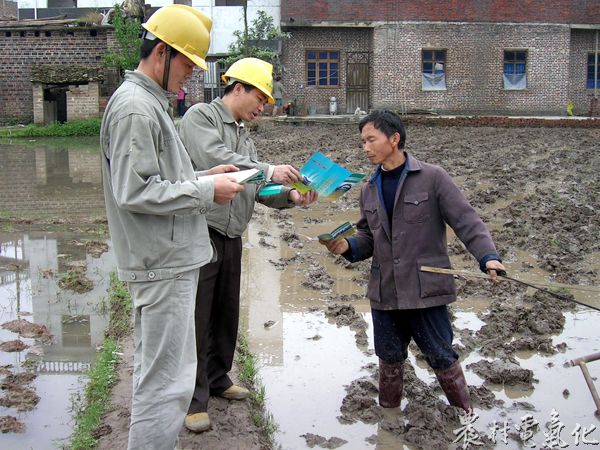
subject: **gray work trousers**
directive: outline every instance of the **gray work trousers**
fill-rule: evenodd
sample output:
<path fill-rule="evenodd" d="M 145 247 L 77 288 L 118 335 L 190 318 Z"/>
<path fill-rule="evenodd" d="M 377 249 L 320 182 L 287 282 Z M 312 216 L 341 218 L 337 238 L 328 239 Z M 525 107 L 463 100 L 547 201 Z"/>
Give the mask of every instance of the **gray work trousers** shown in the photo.
<path fill-rule="evenodd" d="M 175 448 L 178 434 L 183 424 L 194 389 L 196 370 L 196 355 L 194 311 L 199 269 L 178 274 L 175 278 L 146 282 L 128 283 L 134 309 L 134 334 L 135 344 L 132 406 L 128 450 L 171 450 Z"/>

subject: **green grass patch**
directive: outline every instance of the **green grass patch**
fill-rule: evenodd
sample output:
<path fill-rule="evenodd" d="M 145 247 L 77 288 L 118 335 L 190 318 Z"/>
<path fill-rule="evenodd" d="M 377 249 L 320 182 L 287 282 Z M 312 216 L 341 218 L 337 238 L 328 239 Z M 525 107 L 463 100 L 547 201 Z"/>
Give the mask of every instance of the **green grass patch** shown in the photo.
<path fill-rule="evenodd" d="M 16 128 L 0 130 L 0 138 L 35 137 L 55 137 L 78 136 L 92 136 L 99 135 L 101 122 L 100 118 L 62 123 L 56 123 L 45 126 L 40 126 L 32 124 L 26 126 L 22 128 Z"/>
<path fill-rule="evenodd" d="M 266 448 L 277 448 L 274 439 L 274 435 L 278 427 L 271 413 L 267 410 L 265 402 L 266 395 L 266 391 L 258 374 L 258 368 L 255 357 L 249 349 L 249 344 L 247 336 L 240 332 L 238 339 L 238 343 L 236 356 L 236 360 L 239 370 L 239 380 L 251 390 L 250 400 L 252 407 L 252 418 L 255 425 L 260 429 Z"/>
<path fill-rule="evenodd" d="M 97 433 L 107 406 L 111 389 L 117 380 L 116 372 L 120 361 L 119 350 L 119 338 L 129 333 L 131 329 L 131 320 L 132 302 L 126 287 L 125 283 L 119 281 L 115 273 L 111 273 L 108 306 L 110 314 L 109 325 L 105 333 L 105 340 L 89 373 L 89 381 L 85 389 L 84 396 L 80 406 L 76 407 L 75 420 L 76 424 L 69 448 L 73 450 L 89 450 L 95 448 L 98 438 Z"/>
<path fill-rule="evenodd" d="M 73 450 L 93 449 L 97 442 L 97 438 L 93 432 L 98 429 L 108 401 L 111 387 L 116 383 L 116 371 L 119 361 L 119 356 L 117 355 L 119 348 L 118 342 L 112 338 L 107 338 L 104 342 L 102 349 L 99 353 L 93 366 L 89 373 L 89 382 L 85 390 L 84 397 L 84 405 L 77 410 L 76 417 L 76 428 L 71 440 L 70 448 Z"/>

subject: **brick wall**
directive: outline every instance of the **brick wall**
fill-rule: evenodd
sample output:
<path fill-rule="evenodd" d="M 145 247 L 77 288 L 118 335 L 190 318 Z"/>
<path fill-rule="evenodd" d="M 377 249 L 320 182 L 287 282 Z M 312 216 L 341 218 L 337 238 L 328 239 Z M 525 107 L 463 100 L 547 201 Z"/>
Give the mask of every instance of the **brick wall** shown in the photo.
<path fill-rule="evenodd" d="M 198 68 L 195 68 L 192 76 L 190 80 L 186 83 L 185 88 L 187 90 L 186 103 L 189 107 L 190 105 L 200 102 L 204 102 L 204 73 L 205 71 Z"/>
<path fill-rule="evenodd" d="M 412 23 L 376 27 L 373 32 L 372 85 L 372 107 L 395 107 L 405 105 L 409 109 L 432 109 L 439 112 L 526 114 L 564 114 L 568 95 L 569 73 L 570 30 L 567 26 L 535 25 L 476 24 L 471 25 Z M 421 53 L 423 49 L 446 49 L 446 91 L 423 91 L 421 76 Z M 505 49 L 525 49 L 527 53 L 527 88 L 523 90 L 505 90 L 503 86 L 503 61 Z"/>
<path fill-rule="evenodd" d="M 570 81 L 569 98 L 573 101 L 575 115 L 587 115 L 590 108 L 590 102 L 594 94 L 594 89 L 586 89 L 587 71 L 587 63 L 588 53 L 594 53 L 596 42 L 596 31 L 592 30 L 573 30 L 571 38 L 570 59 L 569 65 L 570 69 Z M 600 89 L 598 89 L 598 96 L 600 96 Z"/>
<path fill-rule="evenodd" d="M 346 54 L 350 51 L 370 51 L 370 108 L 414 109 L 429 109 L 442 113 L 526 114 L 564 114 L 569 96 L 570 30 L 568 26 L 557 25 L 507 24 L 486 24 L 416 23 L 412 22 L 376 26 L 372 28 L 296 28 L 292 30 L 292 43 L 288 42 L 284 45 L 283 60 L 285 68 L 284 81 L 288 100 L 296 95 L 304 96 L 306 105 L 316 104 L 319 113 L 326 113 L 330 95 L 338 98 L 338 111 L 345 111 Z M 340 88 L 301 88 L 306 83 L 305 66 L 305 49 L 340 50 Z M 446 91 L 426 91 L 422 89 L 421 68 L 421 49 L 446 49 Z M 503 61 L 505 49 L 523 49 L 527 51 L 527 88 L 523 90 L 505 90 L 503 84 Z"/>
<path fill-rule="evenodd" d="M 579 24 L 600 23 L 600 6 L 598 0 L 554 0 L 550 2 L 543 0 L 516 1 L 512 0 L 368 0 L 361 1 L 350 0 L 281 0 L 281 24 L 299 25 L 323 22 L 343 22 L 350 23 L 376 21 L 387 21 L 391 22 L 412 20 L 425 21 L 505 22 L 525 23 L 529 22 L 546 23 Z"/>
<path fill-rule="evenodd" d="M 347 52 L 363 52 L 371 50 L 372 29 L 348 28 L 325 29 L 321 28 L 301 28 L 292 30 L 292 39 L 283 43 L 282 61 L 284 66 L 284 72 L 282 79 L 285 91 L 285 103 L 297 97 L 301 107 L 300 114 L 306 114 L 308 106 L 314 106 L 318 114 L 329 113 L 329 97 L 336 97 L 338 104 L 338 112 L 344 112 L 346 107 L 346 96 L 345 92 Z M 338 87 L 322 87 L 312 86 L 306 87 L 305 60 L 305 49 L 336 50 L 340 52 L 340 59 L 339 63 L 340 75 Z"/>
<path fill-rule="evenodd" d="M 0 3 L 0 19 L 9 19 L 18 17 L 18 3 L 8 0 L 3 0 Z"/>
<path fill-rule="evenodd" d="M 99 86 L 98 82 L 91 82 L 87 84 L 77 85 L 70 86 L 66 94 L 67 100 L 67 121 L 93 118 L 99 115 L 98 109 L 99 103 Z"/>
<path fill-rule="evenodd" d="M 33 105 L 32 86 L 30 80 L 30 69 L 32 64 L 74 64 L 98 66 L 102 59 L 112 38 L 107 39 L 107 34 L 113 35 L 112 31 L 105 28 L 80 29 L 76 28 L 43 30 L 20 29 L 16 28 L 11 30 L 4 29 L 0 31 L 0 96 L 0 120 L 13 119 L 23 122 L 31 122 L 33 118 Z"/>

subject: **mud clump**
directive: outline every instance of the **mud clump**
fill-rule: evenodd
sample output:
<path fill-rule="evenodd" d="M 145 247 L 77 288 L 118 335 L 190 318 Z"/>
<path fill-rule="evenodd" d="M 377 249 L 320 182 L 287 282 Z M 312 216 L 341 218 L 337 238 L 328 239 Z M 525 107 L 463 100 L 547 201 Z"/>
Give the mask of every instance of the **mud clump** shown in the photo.
<path fill-rule="evenodd" d="M 531 388 L 534 381 L 533 375 L 533 371 L 521 368 L 516 362 L 506 359 L 501 360 L 495 360 L 491 362 L 483 360 L 468 365 L 467 368 L 474 371 L 478 375 L 484 379 L 486 383 L 515 386 L 513 385 L 526 385 Z"/>
<path fill-rule="evenodd" d="M 347 443 L 349 441 L 336 437 L 331 437 L 329 440 L 322 436 L 309 433 L 299 436 L 305 438 L 307 446 L 311 448 L 317 446 L 322 448 L 333 449 L 337 448 Z"/>
<path fill-rule="evenodd" d="M 305 278 L 302 283 L 303 286 L 311 289 L 318 290 L 326 290 L 331 289 L 334 283 L 334 279 L 330 276 L 322 265 L 318 263 L 313 263 L 304 274 Z"/>
<path fill-rule="evenodd" d="M 267 242 L 264 237 L 261 237 L 259 240 L 259 244 L 261 247 L 273 249 L 274 248 L 277 246 L 270 243 Z"/>
<path fill-rule="evenodd" d="M 17 319 L 2 324 L 2 328 L 18 334 L 26 338 L 31 338 L 45 342 L 51 342 L 52 336 L 46 326 L 32 323 L 24 319 Z"/>
<path fill-rule="evenodd" d="M 5 396 L 0 397 L 0 406 L 9 407 L 13 407 L 20 412 L 33 410 L 41 398 L 35 393 L 35 390 L 15 383 L 11 383 L 3 382 L 0 386 Z"/>
<path fill-rule="evenodd" d="M 341 409 L 342 415 L 337 419 L 344 423 L 353 423 L 359 420 L 366 423 L 376 423 L 380 421 L 382 417 L 381 409 L 378 405 L 374 397 L 378 394 L 378 388 L 370 378 L 361 378 L 353 381 L 346 389 L 347 395 L 343 398 Z"/>
<path fill-rule="evenodd" d="M 8 341 L 2 342 L 0 344 L 0 351 L 9 352 L 20 352 L 30 347 L 22 341 L 17 339 L 17 340 Z"/>
<path fill-rule="evenodd" d="M 21 385 L 30 383 L 37 378 L 37 374 L 29 372 L 22 372 L 20 373 L 7 375 L 3 382 L 7 384 L 17 384 Z"/>
<path fill-rule="evenodd" d="M 298 234 L 291 232 L 283 232 L 280 237 L 283 241 L 287 243 L 290 247 L 299 249 L 304 247 L 304 245 L 301 241 L 300 237 Z"/>
<path fill-rule="evenodd" d="M 15 417 L 11 416 L 0 416 L 0 432 L 5 433 L 23 433 L 25 430 L 25 425 L 21 422 Z"/>
<path fill-rule="evenodd" d="M 336 324 L 338 327 L 343 326 L 348 326 L 355 331 L 355 338 L 357 345 L 362 346 L 368 345 L 368 338 L 366 331 L 368 325 L 361 315 L 357 314 L 354 306 L 346 304 L 335 304 L 333 305 L 329 305 L 325 314 L 328 317 L 335 319 Z"/>
<path fill-rule="evenodd" d="M 97 241 L 86 241 L 85 245 L 86 251 L 90 255 L 95 258 L 100 258 L 101 255 L 108 251 L 108 244 L 103 241 Z"/>
<path fill-rule="evenodd" d="M 62 289 L 68 289 L 73 291 L 77 293 L 83 293 L 91 291 L 93 288 L 93 282 L 88 278 L 86 276 L 84 272 L 79 270 L 70 270 L 60 276 L 58 284 Z"/>

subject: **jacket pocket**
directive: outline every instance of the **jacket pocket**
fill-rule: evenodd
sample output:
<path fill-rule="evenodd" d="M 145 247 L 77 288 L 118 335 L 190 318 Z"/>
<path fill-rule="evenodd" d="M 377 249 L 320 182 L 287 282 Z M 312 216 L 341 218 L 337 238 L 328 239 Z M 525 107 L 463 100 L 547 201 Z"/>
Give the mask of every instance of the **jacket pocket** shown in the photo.
<path fill-rule="evenodd" d="M 372 264 L 370 274 L 367 291 L 367 298 L 372 301 L 377 302 L 381 302 L 380 288 L 381 284 L 381 275 L 380 268 L 378 264 Z"/>
<path fill-rule="evenodd" d="M 403 203 L 403 212 L 404 218 L 407 223 L 418 223 L 427 221 L 430 217 L 429 208 L 429 196 L 428 192 L 418 192 L 416 193 L 406 194 Z"/>
<path fill-rule="evenodd" d="M 430 257 L 419 259 L 417 261 L 417 268 L 420 286 L 420 297 L 422 298 L 449 295 L 455 295 L 456 291 L 454 279 L 452 275 L 441 274 L 421 271 L 421 266 L 429 266 L 439 268 L 451 268 L 449 257 L 445 256 Z"/>
<path fill-rule="evenodd" d="M 189 243 L 191 236 L 191 225 L 190 221 L 192 216 L 182 215 L 174 215 L 173 220 L 172 241 L 176 244 L 182 244 Z"/>
<path fill-rule="evenodd" d="M 375 208 L 364 208 L 364 212 L 368 225 L 371 230 L 375 230 L 379 229 L 382 225 L 381 218 L 379 214 L 378 210 L 375 206 Z"/>

